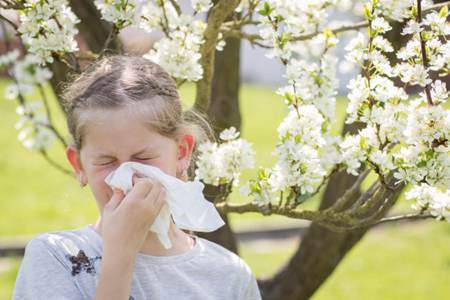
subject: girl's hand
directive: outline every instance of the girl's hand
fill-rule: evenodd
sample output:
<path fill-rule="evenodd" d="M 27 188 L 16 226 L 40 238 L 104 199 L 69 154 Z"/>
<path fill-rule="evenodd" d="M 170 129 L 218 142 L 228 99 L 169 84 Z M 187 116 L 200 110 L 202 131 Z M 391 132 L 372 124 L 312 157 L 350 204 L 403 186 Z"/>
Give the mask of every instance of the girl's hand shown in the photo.
<path fill-rule="evenodd" d="M 130 192 L 125 196 L 121 190 L 114 189 L 114 194 L 103 210 L 102 221 L 102 234 L 104 251 L 108 252 L 111 251 L 116 255 L 135 256 L 140 249 L 147 235 L 149 228 L 156 218 L 165 202 L 165 188 L 159 181 L 148 178 L 139 178 L 135 173 L 132 178 L 133 186 Z"/>

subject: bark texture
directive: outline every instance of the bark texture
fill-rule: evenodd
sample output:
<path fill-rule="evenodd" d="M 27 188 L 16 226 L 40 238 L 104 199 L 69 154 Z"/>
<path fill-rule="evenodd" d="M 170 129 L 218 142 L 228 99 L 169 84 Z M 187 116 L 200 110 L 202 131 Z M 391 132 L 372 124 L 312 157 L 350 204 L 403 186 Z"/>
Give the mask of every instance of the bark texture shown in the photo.
<path fill-rule="evenodd" d="M 216 134 L 228 127 L 233 126 L 240 131 L 241 125 L 241 117 L 239 109 L 240 67 L 240 39 L 232 38 L 226 39 L 226 45 L 223 51 L 216 51 L 214 70 L 214 74 L 212 84 L 212 91 L 208 115 Z M 228 215 L 220 214 L 226 224 L 217 231 L 210 233 L 196 233 L 200 236 L 217 243 L 234 252 L 238 253 L 237 243 L 233 232 L 229 224 Z M 211 201 L 218 192 L 217 187 L 206 185 L 205 190 L 206 198 Z"/>

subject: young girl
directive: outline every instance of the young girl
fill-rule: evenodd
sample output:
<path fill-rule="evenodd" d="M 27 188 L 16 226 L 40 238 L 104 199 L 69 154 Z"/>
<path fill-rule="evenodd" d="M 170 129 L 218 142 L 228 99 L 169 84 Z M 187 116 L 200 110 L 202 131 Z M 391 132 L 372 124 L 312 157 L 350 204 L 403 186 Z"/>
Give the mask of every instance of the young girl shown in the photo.
<path fill-rule="evenodd" d="M 172 219 L 169 232 L 172 248 L 165 249 L 154 232 L 148 230 L 164 204 L 164 188 L 158 181 L 133 175 L 133 189 L 126 196 L 119 190 L 113 191 L 103 179 L 125 161 L 133 161 L 158 167 L 167 174 L 186 180 L 188 171 L 192 172 L 196 145 L 208 136 L 202 128 L 192 120 L 192 115 L 183 113 L 176 86 L 171 77 L 159 66 L 144 58 L 129 56 L 111 56 L 94 63 L 66 88 L 63 99 L 69 130 L 74 142 L 67 149 L 66 154 L 82 186 L 89 184 L 97 203 L 100 215 L 96 222 L 77 229 L 44 233 L 33 238 L 27 245 L 15 286 L 13 299 L 136 299 L 261 299 L 257 284 L 247 264 L 236 255 L 219 245 L 177 228 Z"/>

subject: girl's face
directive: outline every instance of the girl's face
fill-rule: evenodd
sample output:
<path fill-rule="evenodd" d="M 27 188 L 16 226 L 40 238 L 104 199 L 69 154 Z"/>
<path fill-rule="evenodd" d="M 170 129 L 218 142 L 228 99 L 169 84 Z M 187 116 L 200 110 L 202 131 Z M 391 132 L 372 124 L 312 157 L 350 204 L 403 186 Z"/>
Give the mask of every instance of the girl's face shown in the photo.
<path fill-rule="evenodd" d="M 131 110 L 124 108 L 116 110 L 95 110 L 86 112 L 88 121 L 83 135 L 83 146 L 80 152 L 70 146 L 66 150 L 67 157 L 74 169 L 79 181 L 84 184 L 89 184 L 98 204 L 100 212 L 112 196 L 113 192 L 104 180 L 108 174 L 116 169 L 124 162 L 133 161 L 157 167 L 167 174 L 176 176 L 188 167 L 194 143 L 192 136 L 188 135 L 181 137 L 178 141 L 164 136 L 149 128 L 137 114 L 133 114 Z"/>

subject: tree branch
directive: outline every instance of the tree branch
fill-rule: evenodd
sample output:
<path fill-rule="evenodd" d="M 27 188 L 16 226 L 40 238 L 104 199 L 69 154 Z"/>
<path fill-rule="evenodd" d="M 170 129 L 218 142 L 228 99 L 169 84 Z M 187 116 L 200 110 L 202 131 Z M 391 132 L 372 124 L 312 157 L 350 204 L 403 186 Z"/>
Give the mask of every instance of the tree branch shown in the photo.
<path fill-rule="evenodd" d="M 15 30 L 17 30 L 18 26 L 12 21 L 5 17 L 4 15 L 0 14 L 0 19 L 4 20 L 6 22 Z"/>
<path fill-rule="evenodd" d="M 176 1 L 177 0 L 170 0 L 170 1 L 172 5 L 175 9 L 178 15 L 181 15 L 182 13 L 181 7 L 179 5 Z"/>
<path fill-rule="evenodd" d="M 419 32 L 419 38 L 420 42 L 422 59 L 422 63 L 426 73 L 429 75 L 428 72 L 428 60 L 427 56 L 425 40 L 423 39 L 422 32 Z M 431 88 L 430 84 L 427 83 L 424 88 L 426 93 L 427 101 L 429 106 L 433 106 L 434 104 L 432 100 L 431 92 Z M 420 24 L 422 23 L 422 9 L 421 0 L 417 0 L 417 11 L 418 9 L 416 21 Z"/>
<path fill-rule="evenodd" d="M 269 203 L 264 205 L 259 205 L 253 202 L 241 204 L 232 204 L 224 201 L 216 204 L 217 209 L 225 214 L 231 212 L 237 213 L 256 212 L 265 215 L 269 215 L 273 214 L 285 216 L 290 218 L 307 220 L 315 222 L 334 231 L 340 232 L 374 225 L 396 202 L 398 197 L 405 186 L 403 182 L 396 185 L 394 189 L 389 188 L 377 181 L 364 193 L 358 199 L 353 206 L 347 209 L 343 209 L 348 197 L 355 194 L 356 189 L 368 174 L 368 169 L 359 175 L 356 181 L 337 202 L 338 202 L 337 208 L 333 206 L 327 209 L 314 211 L 308 210 L 296 210 L 289 207 Z M 389 186 L 392 186 L 396 180 L 391 171 L 387 177 Z"/>
<path fill-rule="evenodd" d="M 239 30 L 233 29 L 229 29 L 231 28 L 224 25 L 222 29 L 221 29 L 225 36 L 229 36 L 248 40 L 251 44 L 261 45 L 264 40 L 259 34 L 251 34 L 243 32 Z M 369 26 L 369 21 L 362 21 L 360 22 L 343 25 L 330 29 L 335 34 L 341 33 L 349 31 L 358 30 Z M 302 41 L 311 39 L 317 35 L 321 33 L 321 31 L 310 32 L 312 33 L 303 34 L 293 38 L 292 41 Z M 427 11 L 437 10 L 445 6 L 450 5 L 450 0 L 445 2 L 436 4 L 426 8 L 422 12 L 429 12 Z M 264 44 L 263 48 L 270 48 L 272 47 Z"/>
<path fill-rule="evenodd" d="M 253 203 L 235 204 L 223 202 L 216 204 L 216 208 L 222 213 L 226 214 L 232 212 L 242 214 L 242 213 L 253 212 L 260 213 L 264 215 L 282 215 L 290 218 L 308 220 L 316 222 L 333 230 L 339 230 L 343 226 L 335 225 L 341 223 L 350 223 L 353 221 L 346 214 L 329 211 L 293 210 L 287 207 L 270 204 L 261 206 Z"/>
<path fill-rule="evenodd" d="M 23 5 L 22 1 L 20 2 L 13 0 L 0 0 L 0 8 L 7 9 L 12 9 L 16 10 L 25 8 L 24 7 L 24 3 Z"/>
<path fill-rule="evenodd" d="M 414 214 L 398 215 L 384 218 L 374 223 L 373 225 L 377 225 L 385 223 L 401 221 L 402 220 L 420 220 L 434 218 L 434 216 L 430 214 L 422 214 L 418 213 L 420 214 Z"/>
<path fill-rule="evenodd" d="M 346 190 L 343 196 L 342 196 L 329 208 L 326 210 L 330 210 L 332 209 L 337 211 L 341 211 L 348 203 L 359 192 L 360 186 L 366 177 L 367 177 L 371 170 L 367 169 L 361 173 L 350 188 Z"/>
<path fill-rule="evenodd" d="M 215 49 L 218 35 L 222 24 L 226 19 L 236 8 L 240 2 L 239 0 L 219 0 L 218 2 L 211 10 L 207 20 L 207 26 L 204 33 L 204 37 L 205 41 L 200 48 L 201 59 L 200 57 L 200 64 L 203 70 L 203 77 L 196 83 L 196 100 L 194 106 L 195 109 L 204 113 L 207 113 L 210 102 L 211 92 L 215 54 Z"/>

